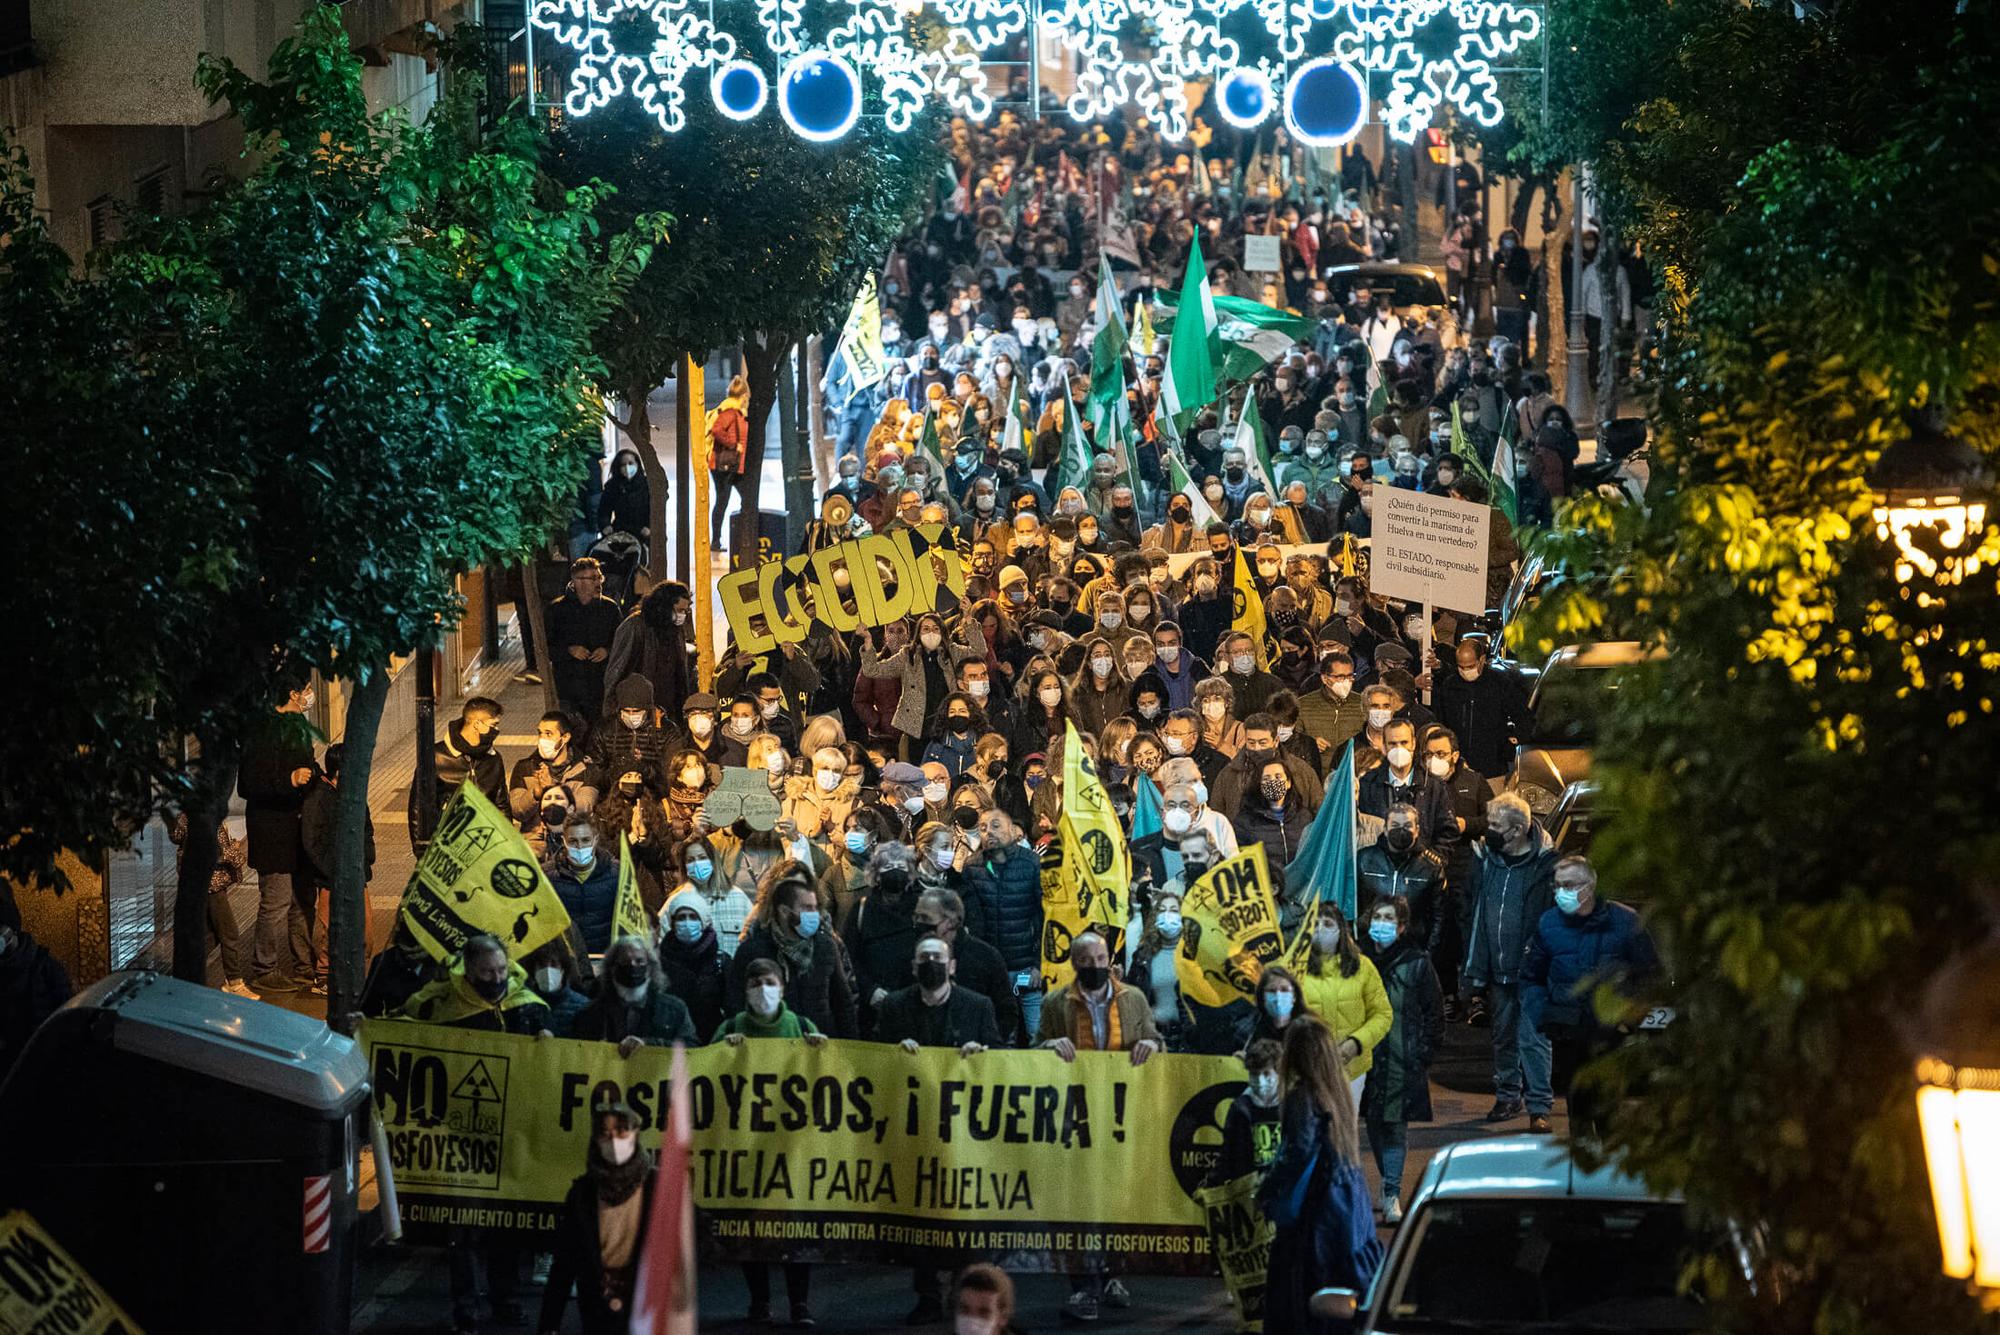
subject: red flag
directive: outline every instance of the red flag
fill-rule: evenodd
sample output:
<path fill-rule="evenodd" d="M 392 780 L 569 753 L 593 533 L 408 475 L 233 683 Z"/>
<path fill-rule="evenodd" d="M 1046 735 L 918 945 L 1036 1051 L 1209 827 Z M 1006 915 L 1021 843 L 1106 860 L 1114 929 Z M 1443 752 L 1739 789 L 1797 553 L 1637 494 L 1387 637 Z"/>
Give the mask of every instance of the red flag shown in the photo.
<path fill-rule="evenodd" d="M 638 1268 L 629 1335 L 695 1335 L 697 1311 L 692 1202 L 689 1180 L 691 1145 L 691 1107 L 684 1049 L 677 1043 L 673 1051 L 668 1123 L 662 1138 L 656 1187 Z"/>

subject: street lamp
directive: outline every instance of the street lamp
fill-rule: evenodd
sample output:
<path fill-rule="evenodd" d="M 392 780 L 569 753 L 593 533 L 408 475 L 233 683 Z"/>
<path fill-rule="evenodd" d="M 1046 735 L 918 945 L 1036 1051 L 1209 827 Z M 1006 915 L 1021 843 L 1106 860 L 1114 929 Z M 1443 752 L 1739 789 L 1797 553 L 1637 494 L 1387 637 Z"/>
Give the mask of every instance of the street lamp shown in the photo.
<path fill-rule="evenodd" d="M 1989 934 L 1981 945 L 1948 964 L 1926 992 L 1917 1036 L 1917 1108 L 1946 1276 L 1966 1281 L 1988 1310 L 2000 1310 L 2000 936 Z"/>
<path fill-rule="evenodd" d="M 1940 429 L 1932 413 L 1912 415 L 1910 435 L 1886 448 L 1866 478 L 1876 497 L 1873 513 L 1879 538 L 1895 545 L 1897 556 L 1895 571 L 1899 583 L 1908 586 L 1918 574 L 1939 585 L 1953 585 L 1979 570 L 1990 478 L 1983 455 Z M 1929 534 L 1929 543 L 1918 541 L 1919 532 Z"/>

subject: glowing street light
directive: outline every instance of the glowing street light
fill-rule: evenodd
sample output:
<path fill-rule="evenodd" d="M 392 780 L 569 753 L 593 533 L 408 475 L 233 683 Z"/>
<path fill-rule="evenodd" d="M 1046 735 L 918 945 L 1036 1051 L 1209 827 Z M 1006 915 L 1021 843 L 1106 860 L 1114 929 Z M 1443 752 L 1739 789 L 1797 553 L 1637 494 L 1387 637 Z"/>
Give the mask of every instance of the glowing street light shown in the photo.
<path fill-rule="evenodd" d="M 1942 431 L 1931 414 L 1914 415 L 1910 435 L 1886 448 L 1866 478 L 1877 499 L 1873 511 L 1879 538 L 1896 546 L 1896 579 L 1907 587 L 1919 574 L 1937 585 L 1954 585 L 1980 570 L 1990 476 L 1980 452 Z"/>
<path fill-rule="evenodd" d="M 1951 962 L 1927 990 L 1917 1037 L 1917 1107 L 1945 1275 L 1965 1281 L 1988 1310 L 2000 1310 L 2000 1006 L 2000 937 L 1989 935 L 1983 945 Z"/>

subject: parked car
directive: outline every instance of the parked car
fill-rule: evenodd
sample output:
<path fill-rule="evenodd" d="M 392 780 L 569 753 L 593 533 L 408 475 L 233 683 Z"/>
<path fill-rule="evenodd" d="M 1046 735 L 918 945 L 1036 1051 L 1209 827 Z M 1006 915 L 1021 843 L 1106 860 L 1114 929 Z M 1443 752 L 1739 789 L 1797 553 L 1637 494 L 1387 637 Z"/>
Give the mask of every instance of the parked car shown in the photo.
<path fill-rule="evenodd" d="M 1680 1291 L 1679 1276 L 1697 1240 L 1691 1236 L 1682 1202 L 1653 1193 L 1637 1179 L 1607 1167 L 1593 1171 L 1578 1166 L 1561 1143 L 1545 1137 L 1516 1136 L 1452 1144 L 1433 1157 L 1368 1292 L 1326 1289 L 1314 1297 L 1314 1312 L 1355 1335 L 1420 1335 L 1424 1332 L 1492 1332 L 1585 1331 L 1662 1335 L 1699 1329 L 1704 1313 L 1697 1299 Z"/>
<path fill-rule="evenodd" d="M 1448 304 L 1441 277 L 1436 269 L 1424 264 L 1370 261 L 1356 264 L 1334 266 L 1328 272 L 1329 291 L 1336 303 L 1345 304 L 1354 290 L 1366 287 L 1371 293 L 1387 289 L 1393 291 L 1392 304 L 1399 313 L 1420 307 L 1441 307 Z"/>
<path fill-rule="evenodd" d="M 1530 720 L 1528 736 L 1519 743 L 1508 788 L 1523 795 L 1537 816 L 1545 820 L 1553 815 L 1567 786 L 1589 778 L 1591 755 L 1603 722 L 1615 704 L 1621 669 L 1663 657 L 1664 649 L 1646 650 L 1636 640 L 1565 646 L 1550 657 L 1533 682 L 1528 708 Z"/>
<path fill-rule="evenodd" d="M 1596 833 L 1612 819 L 1614 812 L 1603 803 L 1599 784 L 1587 780 L 1570 783 L 1564 790 L 1553 812 L 1544 822 L 1559 851 L 1566 855 L 1588 856 Z"/>

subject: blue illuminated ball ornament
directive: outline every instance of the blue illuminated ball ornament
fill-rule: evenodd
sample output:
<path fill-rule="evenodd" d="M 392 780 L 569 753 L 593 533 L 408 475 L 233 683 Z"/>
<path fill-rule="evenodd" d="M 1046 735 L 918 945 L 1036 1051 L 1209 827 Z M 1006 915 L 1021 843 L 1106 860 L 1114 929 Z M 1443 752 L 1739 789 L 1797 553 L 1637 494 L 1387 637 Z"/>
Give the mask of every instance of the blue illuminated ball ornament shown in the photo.
<path fill-rule="evenodd" d="M 1268 119 L 1273 109 L 1275 98 L 1269 81 L 1263 73 L 1253 68 L 1239 67 L 1224 75 L 1217 86 L 1217 103 L 1221 114 L 1228 123 L 1239 129 L 1252 129 Z"/>
<path fill-rule="evenodd" d="M 714 103 L 722 114 L 733 120 L 746 121 L 758 115 L 766 106 L 769 91 L 767 79 L 762 70 L 747 61 L 737 60 L 725 64 L 711 77 L 711 92 Z"/>
<path fill-rule="evenodd" d="M 1284 97 L 1285 122 L 1290 133 L 1302 143 L 1320 147 L 1338 146 L 1354 139 L 1362 128 L 1367 108 L 1366 88 L 1359 73 L 1349 65 L 1327 56 L 1300 66 L 1292 76 Z"/>
<path fill-rule="evenodd" d="M 838 55 L 820 50 L 803 52 L 788 63 L 779 76 L 779 108 L 784 120 L 800 137 L 813 142 L 830 142 L 843 137 L 859 118 L 862 101 L 861 81 L 852 65 Z"/>

